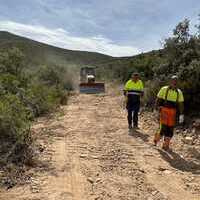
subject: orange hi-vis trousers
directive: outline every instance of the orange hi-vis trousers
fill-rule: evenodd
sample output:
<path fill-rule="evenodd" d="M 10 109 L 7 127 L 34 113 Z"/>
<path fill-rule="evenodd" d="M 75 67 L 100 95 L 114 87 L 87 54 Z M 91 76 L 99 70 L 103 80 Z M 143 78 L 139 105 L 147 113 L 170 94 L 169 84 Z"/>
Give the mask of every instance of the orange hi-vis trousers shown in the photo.
<path fill-rule="evenodd" d="M 160 114 L 160 128 L 159 132 L 156 133 L 154 137 L 154 142 L 155 144 L 159 141 L 162 136 L 164 136 L 164 141 L 163 146 L 169 147 L 170 140 L 173 136 L 173 131 L 176 121 L 176 108 L 161 107 Z"/>
<path fill-rule="evenodd" d="M 160 123 L 167 126 L 172 127 L 174 127 L 176 122 L 176 108 L 161 107 L 160 116 Z"/>

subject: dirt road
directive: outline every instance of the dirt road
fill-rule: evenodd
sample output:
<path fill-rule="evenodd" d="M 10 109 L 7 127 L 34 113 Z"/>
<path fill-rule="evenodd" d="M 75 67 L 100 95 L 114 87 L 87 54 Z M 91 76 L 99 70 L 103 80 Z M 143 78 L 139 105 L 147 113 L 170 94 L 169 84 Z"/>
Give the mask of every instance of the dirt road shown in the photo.
<path fill-rule="evenodd" d="M 27 185 L 19 186 L 6 191 L 1 189 L 0 200 L 96 200 L 181 200 L 200 200 L 200 191 L 191 189 L 187 184 L 187 180 L 191 178 L 190 182 L 200 181 L 199 176 L 200 174 L 198 165 L 191 169 L 189 165 L 186 171 L 176 165 L 178 154 L 174 152 L 169 154 L 156 148 L 151 145 L 153 125 L 141 116 L 140 127 L 139 131 L 134 131 L 133 136 L 128 135 L 126 116 L 126 112 L 122 108 L 122 101 L 121 97 L 113 92 L 110 92 L 105 95 L 76 95 L 71 97 L 68 105 L 62 108 L 62 113 L 53 119 L 41 119 L 33 128 L 34 132 L 41 135 L 40 142 L 47 147 L 40 156 L 44 165 L 34 168 L 32 178 Z"/>

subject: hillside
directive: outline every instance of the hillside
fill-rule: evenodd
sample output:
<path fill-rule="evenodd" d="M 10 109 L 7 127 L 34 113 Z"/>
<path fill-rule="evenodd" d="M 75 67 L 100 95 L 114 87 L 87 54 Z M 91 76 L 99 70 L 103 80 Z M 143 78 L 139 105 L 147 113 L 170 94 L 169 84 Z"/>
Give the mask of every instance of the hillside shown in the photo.
<path fill-rule="evenodd" d="M 129 57 L 121 57 L 110 60 L 105 63 L 102 63 L 98 64 L 99 68 L 99 73 L 108 78 L 114 78 L 123 82 L 129 78 L 132 72 L 136 71 L 140 72 L 143 79 L 150 80 L 153 78 L 153 68 L 157 67 L 161 64 L 166 62 L 167 56 L 167 52 L 163 49 L 159 49 L 161 50 L 155 50 L 148 52 Z"/>
<path fill-rule="evenodd" d="M 78 51 L 68 50 L 52 46 L 42 43 L 38 42 L 19 36 L 12 34 L 8 32 L 0 31 L 0 49 L 7 49 L 11 47 L 16 47 L 20 49 L 24 54 L 26 58 L 26 62 L 29 66 L 42 65 L 40 64 L 52 65 L 56 64 L 65 66 L 76 65 L 80 66 L 81 65 L 93 65 L 98 64 L 104 62 L 109 62 L 114 59 L 113 57 L 105 55 L 98 53 L 82 51 Z"/>
<path fill-rule="evenodd" d="M 81 51 L 68 50 L 49 45 L 39 42 L 23 37 L 12 34 L 4 31 L 0 31 L 0 49 L 8 49 L 12 47 L 17 47 L 22 51 L 25 56 L 25 61 L 27 66 L 31 66 L 34 67 L 40 65 L 60 65 L 70 67 L 68 66 L 72 66 L 92 65 L 99 66 L 99 73 L 103 75 L 103 76 L 108 75 L 110 79 L 119 75 L 117 74 L 123 71 L 129 74 L 129 70 L 133 71 L 135 66 L 135 62 L 143 64 L 143 60 L 150 58 L 154 60 L 161 57 L 162 51 L 158 50 L 129 57 L 113 57 L 98 53 L 93 52 Z"/>

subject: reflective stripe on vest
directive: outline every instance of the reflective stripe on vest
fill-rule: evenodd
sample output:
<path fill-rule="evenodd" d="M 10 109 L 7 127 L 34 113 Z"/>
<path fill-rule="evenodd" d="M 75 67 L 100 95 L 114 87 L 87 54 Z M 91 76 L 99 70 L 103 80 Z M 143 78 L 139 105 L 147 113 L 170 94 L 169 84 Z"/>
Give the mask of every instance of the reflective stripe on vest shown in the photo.
<path fill-rule="evenodd" d="M 130 90 L 126 92 L 129 94 L 127 95 L 139 95 L 143 92 L 142 91 L 136 90 Z"/>

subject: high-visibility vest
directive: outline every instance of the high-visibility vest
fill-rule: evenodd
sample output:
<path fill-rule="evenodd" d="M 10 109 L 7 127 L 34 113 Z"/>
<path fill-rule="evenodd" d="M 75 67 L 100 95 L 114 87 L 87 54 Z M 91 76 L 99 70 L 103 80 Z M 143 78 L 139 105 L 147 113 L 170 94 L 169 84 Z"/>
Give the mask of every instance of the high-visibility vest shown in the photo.
<path fill-rule="evenodd" d="M 134 80 L 129 80 L 125 85 L 124 90 L 128 98 L 127 101 L 127 106 L 129 107 L 133 107 L 131 106 L 140 102 L 140 97 L 143 92 L 144 88 L 143 84 L 141 80 L 139 80 L 136 82 L 132 81 Z"/>
<path fill-rule="evenodd" d="M 128 94 L 139 95 L 143 92 L 144 88 L 143 84 L 141 80 L 139 80 L 136 82 L 132 81 L 134 80 L 130 80 L 126 82 L 124 89 L 127 93 L 128 91 Z"/>
<path fill-rule="evenodd" d="M 172 107 L 176 108 L 178 103 L 184 102 L 184 100 L 182 92 L 180 89 L 173 89 L 169 86 L 165 86 L 161 88 L 157 96 L 161 101 L 161 104 L 164 106 L 168 107 Z"/>

